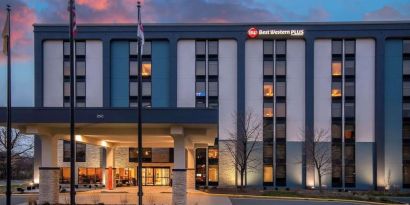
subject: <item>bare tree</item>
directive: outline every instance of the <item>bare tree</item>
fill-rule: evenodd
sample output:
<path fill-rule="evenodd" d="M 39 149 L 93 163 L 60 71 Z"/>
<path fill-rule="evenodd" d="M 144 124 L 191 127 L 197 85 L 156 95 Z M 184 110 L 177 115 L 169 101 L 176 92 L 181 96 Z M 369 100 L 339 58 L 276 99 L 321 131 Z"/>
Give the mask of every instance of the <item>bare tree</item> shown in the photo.
<path fill-rule="evenodd" d="M 327 142 L 331 141 L 330 140 L 330 136 L 327 130 L 323 129 L 317 129 L 319 130 L 314 130 L 314 134 L 313 138 L 305 138 L 305 148 L 307 157 L 306 158 L 306 165 L 314 167 L 318 174 L 319 191 L 322 192 L 322 177 L 331 173 L 331 165 L 332 161 L 331 152 L 331 148 Z"/>
<path fill-rule="evenodd" d="M 262 126 L 261 119 L 256 119 L 254 112 L 248 112 L 243 115 L 239 115 L 236 113 L 233 118 L 236 122 L 237 119 L 237 129 L 229 131 L 229 137 L 225 145 L 228 152 L 231 156 L 232 161 L 235 166 L 235 170 L 239 173 L 240 181 L 240 189 L 243 190 L 244 186 L 244 180 L 246 176 L 247 170 L 256 170 L 259 162 L 255 158 L 252 154 L 257 148 L 256 147 L 257 142 L 260 141 Z M 247 183 L 245 181 L 245 189 Z"/>

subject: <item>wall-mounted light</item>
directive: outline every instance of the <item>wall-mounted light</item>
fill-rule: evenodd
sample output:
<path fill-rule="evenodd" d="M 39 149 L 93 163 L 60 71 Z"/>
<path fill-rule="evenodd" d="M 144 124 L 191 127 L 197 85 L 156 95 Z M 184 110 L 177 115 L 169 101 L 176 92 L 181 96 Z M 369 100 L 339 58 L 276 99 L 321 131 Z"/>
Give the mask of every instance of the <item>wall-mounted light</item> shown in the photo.
<path fill-rule="evenodd" d="M 75 135 L 75 140 L 78 141 L 82 142 L 83 140 L 83 139 L 81 135 Z"/>

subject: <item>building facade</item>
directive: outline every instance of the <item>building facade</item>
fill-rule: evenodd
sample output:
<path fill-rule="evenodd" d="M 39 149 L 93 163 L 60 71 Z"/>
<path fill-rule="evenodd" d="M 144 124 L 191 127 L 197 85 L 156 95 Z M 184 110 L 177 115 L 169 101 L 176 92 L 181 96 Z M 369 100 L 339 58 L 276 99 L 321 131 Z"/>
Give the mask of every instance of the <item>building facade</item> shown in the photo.
<path fill-rule="evenodd" d="M 238 120 L 252 114 L 252 122 L 260 125 L 257 131 L 259 136 L 252 156 L 254 169 L 249 169 L 246 178 L 248 186 L 302 188 L 318 186 L 316 170 L 307 164 L 304 142 L 322 133 L 326 136 L 319 142 L 329 148 L 331 157 L 329 174 L 324 176 L 324 185 L 329 188 L 371 189 L 396 187 L 409 189 L 410 181 L 410 24 L 405 22 L 356 23 L 286 23 L 264 24 L 146 24 L 144 28 L 146 38 L 142 58 L 143 96 L 137 95 L 137 25 L 79 25 L 75 47 L 76 69 L 77 144 L 76 149 L 77 185 L 136 186 L 136 138 L 137 101 L 140 96 L 143 102 L 143 185 L 184 186 L 188 189 L 201 186 L 231 187 L 238 183 L 232 158 L 227 149 L 233 134 L 242 129 Z M 15 108 L 14 121 L 20 129 L 36 135 L 36 156 L 35 181 L 41 183 L 41 171 L 52 167 L 60 185 L 69 182 L 68 106 L 70 97 L 68 29 L 67 25 L 51 25 L 35 24 L 34 28 L 35 40 L 35 106 L 31 108 Z"/>

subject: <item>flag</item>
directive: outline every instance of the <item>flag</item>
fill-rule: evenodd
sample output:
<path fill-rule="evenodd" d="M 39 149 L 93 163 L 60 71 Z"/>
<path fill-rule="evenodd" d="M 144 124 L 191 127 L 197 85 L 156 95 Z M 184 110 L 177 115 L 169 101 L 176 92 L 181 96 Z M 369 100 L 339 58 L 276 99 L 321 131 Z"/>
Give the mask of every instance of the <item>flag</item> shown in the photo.
<path fill-rule="evenodd" d="M 73 22 L 72 20 L 71 25 L 73 29 L 72 37 L 75 37 L 77 33 L 76 16 L 75 5 L 75 1 L 73 0 L 69 0 L 68 11 L 71 12 L 73 17 Z"/>
<path fill-rule="evenodd" d="M 8 55 L 8 43 L 10 35 L 10 17 L 8 14 L 7 16 L 4 28 L 2 33 L 3 43 L 3 53 L 6 55 Z"/>
<path fill-rule="evenodd" d="M 137 35 L 141 41 L 141 55 L 143 51 L 144 39 L 145 41 L 144 36 L 143 26 L 141 21 L 141 17 L 139 17 L 138 22 L 138 30 Z"/>

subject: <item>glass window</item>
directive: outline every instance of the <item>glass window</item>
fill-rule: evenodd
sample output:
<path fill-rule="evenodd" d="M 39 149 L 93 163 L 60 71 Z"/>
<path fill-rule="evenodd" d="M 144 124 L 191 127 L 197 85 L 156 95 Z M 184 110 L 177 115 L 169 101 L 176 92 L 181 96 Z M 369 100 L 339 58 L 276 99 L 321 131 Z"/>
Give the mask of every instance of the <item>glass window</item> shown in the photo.
<path fill-rule="evenodd" d="M 77 82 L 76 85 L 76 95 L 79 97 L 85 97 L 86 95 L 86 83 L 84 82 Z"/>
<path fill-rule="evenodd" d="M 138 95 L 138 83 L 136 82 L 130 82 L 130 96 L 135 97 L 139 96 Z"/>
<path fill-rule="evenodd" d="M 196 75 L 199 76 L 205 76 L 206 74 L 206 62 L 204 61 L 196 61 Z"/>
<path fill-rule="evenodd" d="M 263 44 L 263 51 L 264 55 L 273 55 L 273 41 L 264 41 Z"/>
<path fill-rule="evenodd" d="M 81 101 L 77 100 L 76 105 L 76 107 L 86 107 L 86 103 L 83 101 Z"/>
<path fill-rule="evenodd" d="M 263 182 L 273 182 L 273 169 L 272 165 L 264 165 L 263 170 Z"/>
<path fill-rule="evenodd" d="M 355 41 L 353 40 L 346 40 L 345 43 L 345 54 L 354 54 L 355 52 Z"/>
<path fill-rule="evenodd" d="M 138 162 L 138 149 L 136 148 L 129 148 L 129 162 Z"/>
<path fill-rule="evenodd" d="M 264 61 L 264 75 L 267 76 L 272 76 L 273 74 L 273 61 Z"/>
<path fill-rule="evenodd" d="M 338 61 L 334 61 L 333 63 L 332 61 L 332 76 L 341 76 L 342 74 L 342 63 Z"/>
<path fill-rule="evenodd" d="M 285 55 L 286 53 L 286 41 L 276 41 L 276 55 Z"/>
<path fill-rule="evenodd" d="M 64 42 L 63 47 L 63 52 L 65 56 L 69 56 L 70 54 L 70 42 Z"/>
<path fill-rule="evenodd" d="M 86 55 L 86 43 L 84 42 L 76 42 L 76 54 L 74 55 Z"/>
<path fill-rule="evenodd" d="M 286 156 L 286 148 L 284 144 L 280 143 L 281 144 L 276 144 L 276 159 L 279 160 L 285 160 Z"/>
<path fill-rule="evenodd" d="M 276 117 L 286 117 L 286 104 L 284 103 L 276 103 Z"/>
<path fill-rule="evenodd" d="M 347 140 L 351 140 L 355 138 L 355 127 L 354 123 L 347 123 L 346 121 L 345 125 L 344 130 L 345 128 L 344 135 L 345 139 Z"/>
<path fill-rule="evenodd" d="M 341 91 L 342 83 L 340 82 L 332 82 L 332 87 L 331 96 L 334 97 L 341 97 L 342 95 L 342 89 Z"/>
<path fill-rule="evenodd" d="M 337 160 L 341 160 L 342 156 L 342 151 L 341 144 L 333 144 L 332 147 L 332 160 L 339 161 Z M 334 163 L 337 164 L 339 163 Z"/>
<path fill-rule="evenodd" d="M 70 162 L 70 141 L 63 141 L 63 162 Z"/>
<path fill-rule="evenodd" d="M 205 55 L 206 53 L 206 41 L 196 41 L 196 55 Z"/>
<path fill-rule="evenodd" d="M 341 56 L 342 52 L 342 41 L 340 40 L 333 40 L 332 43 L 332 54 L 340 54 Z"/>
<path fill-rule="evenodd" d="M 348 184 L 354 184 L 355 182 L 355 167 L 353 166 L 346 166 L 345 169 L 345 183 Z"/>
<path fill-rule="evenodd" d="M 278 76 L 282 76 L 286 75 L 286 61 L 276 61 L 276 66 L 275 68 L 277 77 Z"/>
<path fill-rule="evenodd" d="M 286 137 L 286 124 L 284 123 L 277 123 L 276 126 L 276 133 L 275 137 L 278 139 L 285 139 Z"/>
<path fill-rule="evenodd" d="M 76 75 L 79 76 L 85 76 L 86 74 L 86 63 L 83 61 L 77 61 L 76 64 Z"/>
<path fill-rule="evenodd" d="M 403 96 L 410 96 L 410 82 L 406 81 L 404 81 L 403 84 Z"/>
<path fill-rule="evenodd" d="M 404 123 L 403 126 L 403 138 L 406 139 L 410 139 L 410 123 Z"/>
<path fill-rule="evenodd" d="M 271 146 L 264 146 L 263 149 L 263 156 L 266 157 L 273 157 L 273 147 Z"/>
<path fill-rule="evenodd" d="M 70 82 L 64 82 L 64 95 L 65 97 L 70 96 Z"/>
<path fill-rule="evenodd" d="M 196 107 L 199 108 L 205 108 L 206 106 L 206 104 L 205 99 L 196 99 Z"/>
<path fill-rule="evenodd" d="M 276 96 L 282 97 L 286 96 L 286 82 L 276 82 Z"/>
<path fill-rule="evenodd" d="M 271 82 L 264 82 L 264 87 L 263 85 L 264 90 L 263 90 L 265 98 L 266 97 L 272 97 L 273 95 L 273 83 Z"/>
<path fill-rule="evenodd" d="M 145 41 L 143 47 L 143 55 L 151 55 L 151 42 L 149 41 Z"/>
<path fill-rule="evenodd" d="M 277 166 L 276 169 L 276 178 L 277 178 L 281 179 L 286 178 L 286 166 L 280 165 L 281 166 Z"/>
<path fill-rule="evenodd" d="M 355 96 L 355 83 L 353 82 L 345 82 L 345 96 L 351 97 Z"/>
<path fill-rule="evenodd" d="M 138 61 L 130 61 L 130 69 L 129 67 L 130 71 L 130 76 L 138 76 Z"/>
<path fill-rule="evenodd" d="M 342 127 L 341 123 L 339 123 L 333 122 L 331 128 L 331 130 L 332 138 L 341 139 L 342 133 Z"/>
<path fill-rule="evenodd" d="M 76 145 L 76 161 L 79 162 L 86 162 L 86 144 L 77 142 Z"/>
<path fill-rule="evenodd" d="M 205 82 L 196 82 L 196 96 L 199 97 L 205 97 L 206 95 L 206 87 Z"/>
<path fill-rule="evenodd" d="M 355 117 L 355 107 L 354 103 L 345 103 L 345 109 L 344 111 L 345 117 Z"/>
<path fill-rule="evenodd" d="M 211 55 L 217 55 L 218 53 L 218 41 L 208 41 L 208 54 Z"/>
<path fill-rule="evenodd" d="M 273 136 L 273 124 L 272 120 L 265 120 L 263 130 L 263 140 L 267 142 L 272 140 Z"/>
<path fill-rule="evenodd" d="M 404 60 L 403 63 L 403 74 L 406 75 L 410 75 L 410 60 Z"/>
<path fill-rule="evenodd" d="M 87 169 L 85 168 L 79 168 L 78 171 L 78 183 L 81 184 L 88 184 L 90 183 L 89 179 L 87 175 Z"/>
<path fill-rule="evenodd" d="M 218 61 L 209 61 L 208 64 L 208 75 L 213 76 L 217 76 L 218 74 Z"/>
<path fill-rule="evenodd" d="M 70 182 L 71 177 L 70 174 L 70 168 L 68 167 L 63 167 L 61 168 L 60 169 L 60 184 L 69 184 Z"/>
<path fill-rule="evenodd" d="M 332 111 L 332 117 L 341 117 L 342 111 L 342 107 L 341 103 L 332 103 L 331 107 Z"/>
<path fill-rule="evenodd" d="M 212 97 L 217 96 L 218 96 L 218 82 L 209 82 L 208 85 L 208 93 L 209 91 L 208 95 Z"/>
<path fill-rule="evenodd" d="M 142 96 L 151 96 L 151 82 L 143 82 L 142 85 Z"/>
<path fill-rule="evenodd" d="M 404 40 L 403 43 L 403 53 L 408 54 L 410 54 L 410 40 Z"/>
<path fill-rule="evenodd" d="M 264 103 L 264 117 L 269 117 L 269 118 L 273 117 L 273 103 Z"/>
<path fill-rule="evenodd" d="M 409 118 L 410 116 L 410 103 L 403 103 L 403 117 Z"/>
<path fill-rule="evenodd" d="M 209 148 L 208 151 L 208 158 L 211 159 L 217 159 L 219 154 L 219 152 L 217 148 Z"/>
<path fill-rule="evenodd" d="M 151 62 L 147 61 L 146 62 L 142 62 L 142 76 L 151 76 L 152 69 L 152 65 Z"/>
<path fill-rule="evenodd" d="M 138 42 L 136 41 L 131 41 L 129 45 L 130 46 L 129 50 L 130 48 L 130 55 L 138 55 Z"/>
<path fill-rule="evenodd" d="M 64 71 L 64 76 L 70 76 L 70 62 L 68 61 L 64 61 L 64 65 L 62 66 L 64 66 L 63 73 Z"/>
<path fill-rule="evenodd" d="M 345 63 L 345 75 L 354 76 L 355 74 L 355 61 L 353 60 L 346 60 Z"/>
<path fill-rule="evenodd" d="M 355 158 L 355 149 L 354 145 L 348 144 L 346 144 L 345 147 L 345 160 L 354 160 Z"/>
<path fill-rule="evenodd" d="M 218 182 L 218 165 L 209 165 L 208 172 L 208 181 L 211 182 Z"/>

